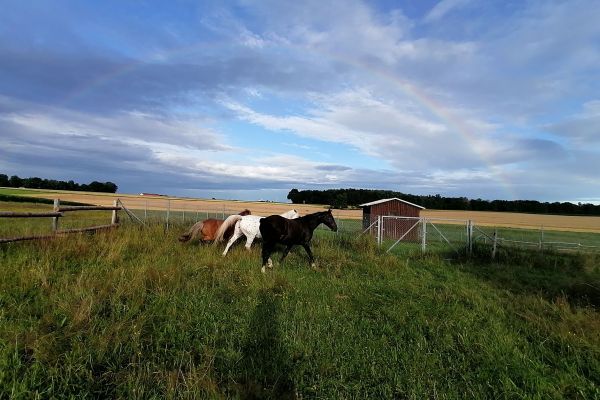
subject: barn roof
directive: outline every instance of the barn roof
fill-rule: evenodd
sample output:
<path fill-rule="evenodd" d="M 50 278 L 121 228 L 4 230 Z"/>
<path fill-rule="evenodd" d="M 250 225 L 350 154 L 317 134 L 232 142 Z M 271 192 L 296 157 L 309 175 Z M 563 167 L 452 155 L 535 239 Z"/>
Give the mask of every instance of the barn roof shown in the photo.
<path fill-rule="evenodd" d="M 391 198 L 387 199 L 383 199 L 359 205 L 361 207 L 365 207 L 374 205 L 378 204 L 395 200 L 402 202 L 407 204 L 421 209 L 425 209 L 425 207 L 420 206 L 410 202 L 397 198 Z"/>

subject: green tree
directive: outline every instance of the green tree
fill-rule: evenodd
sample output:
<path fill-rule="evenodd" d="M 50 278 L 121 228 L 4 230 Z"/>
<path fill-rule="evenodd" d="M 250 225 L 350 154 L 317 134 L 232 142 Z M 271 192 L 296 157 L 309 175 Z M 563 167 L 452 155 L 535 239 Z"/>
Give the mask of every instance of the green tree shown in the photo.
<path fill-rule="evenodd" d="M 9 185 L 9 180 L 7 175 L 5 174 L 0 174 L 0 186 L 4 187 L 8 187 Z"/>

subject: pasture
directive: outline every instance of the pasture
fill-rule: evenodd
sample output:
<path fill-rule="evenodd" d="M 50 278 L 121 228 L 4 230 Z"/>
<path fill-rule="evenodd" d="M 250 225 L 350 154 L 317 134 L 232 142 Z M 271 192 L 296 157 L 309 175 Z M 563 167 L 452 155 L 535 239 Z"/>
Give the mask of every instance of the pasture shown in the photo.
<path fill-rule="evenodd" d="M 477 248 L 471 261 L 436 251 L 423 255 L 414 251 L 387 254 L 368 237 L 318 230 L 312 245 L 318 267 L 310 270 L 303 248 L 294 248 L 282 267 L 277 261 L 282 249 L 274 255 L 275 270 L 260 274 L 260 243 L 247 252 L 242 245 L 234 246 L 226 258 L 220 257 L 224 246 L 202 246 L 178 243 L 177 237 L 190 226 L 153 224 L 144 229 L 127 223 L 109 232 L 65 236 L 48 241 L 0 245 L 0 398 L 376 398 L 600 398 L 600 270 L 597 255 L 518 252 L 500 252 L 496 261 L 490 261 L 485 247 Z M 107 221 L 109 212 L 89 212 L 96 218 Z"/>

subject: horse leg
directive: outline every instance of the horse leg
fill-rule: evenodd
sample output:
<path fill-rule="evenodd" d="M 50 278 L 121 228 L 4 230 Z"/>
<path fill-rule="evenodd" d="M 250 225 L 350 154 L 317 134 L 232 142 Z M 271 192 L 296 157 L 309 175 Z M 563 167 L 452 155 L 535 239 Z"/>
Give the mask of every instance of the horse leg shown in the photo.
<path fill-rule="evenodd" d="M 251 246 L 256 235 L 250 233 L 246 235 L 246 242 L 245 246 L 248 251 L 250 251 Z"/>
<path fill-rule="evenodd" d="M 274 244 L 272 243 L 267 242 L 263 241 L 262 252 L 261 251 L 262 259 L 262 263 L 261 272 L 264 273 L 266 272 L 265 267 L 266 265 L 270 268 L 274 267 L 273 266 L 272 261 L 270 258 L 270 256 L 274 248 Z"/>
<path fill-rule="evenodd" d="M 242 233 L 238 226 L 237 224 L 234 233 L 228 242 L 224 251 L 222 255 L 225 256 L 227 253 L 229 249 L 237 239 L 241 236 L 242 236 Z"/>
<path fill-rule="evenodd" d="M 280 263 L 283 263 L 284 258 L 286 257 L 293 246 L 294 245 L 287 245 L 285 250 L 284 251 L 280 260 Z"/>
<path fill-rule="evenodd" d="M 315 268 L 316 266 L 316 265 L 314 261 L 314 257 L 308 243 L 304 244 L 303 245 L 303 246 L 309 257 L 309 261 L 311 265 L 311 267 Z"/>

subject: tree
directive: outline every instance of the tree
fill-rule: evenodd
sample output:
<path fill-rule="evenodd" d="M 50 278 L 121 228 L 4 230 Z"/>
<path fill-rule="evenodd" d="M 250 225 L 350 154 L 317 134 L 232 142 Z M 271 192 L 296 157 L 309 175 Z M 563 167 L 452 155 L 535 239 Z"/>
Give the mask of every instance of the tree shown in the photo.
<path fill-rule="evenodd" d="M 292 201 L 292 203 L 296 204 L 299 203 L 299 190 L 295 188 L 294 188 L 288 193 L 287 198 L 288 199 Z"/>
<path fill-rule="evenodd" d="M 0 174 L 0 186 L 4 187 L 8 187 L 9 185 L 9 180 L 7 175 L 5 174 Z"/>
<path fill-rule="evenodd" d="M 15 175 L 14 175 L 10 177 L 9 182 L 9 186 L 12 187 L 21 187 L 23 183 L 23 180 L 17 176 Z"/>

